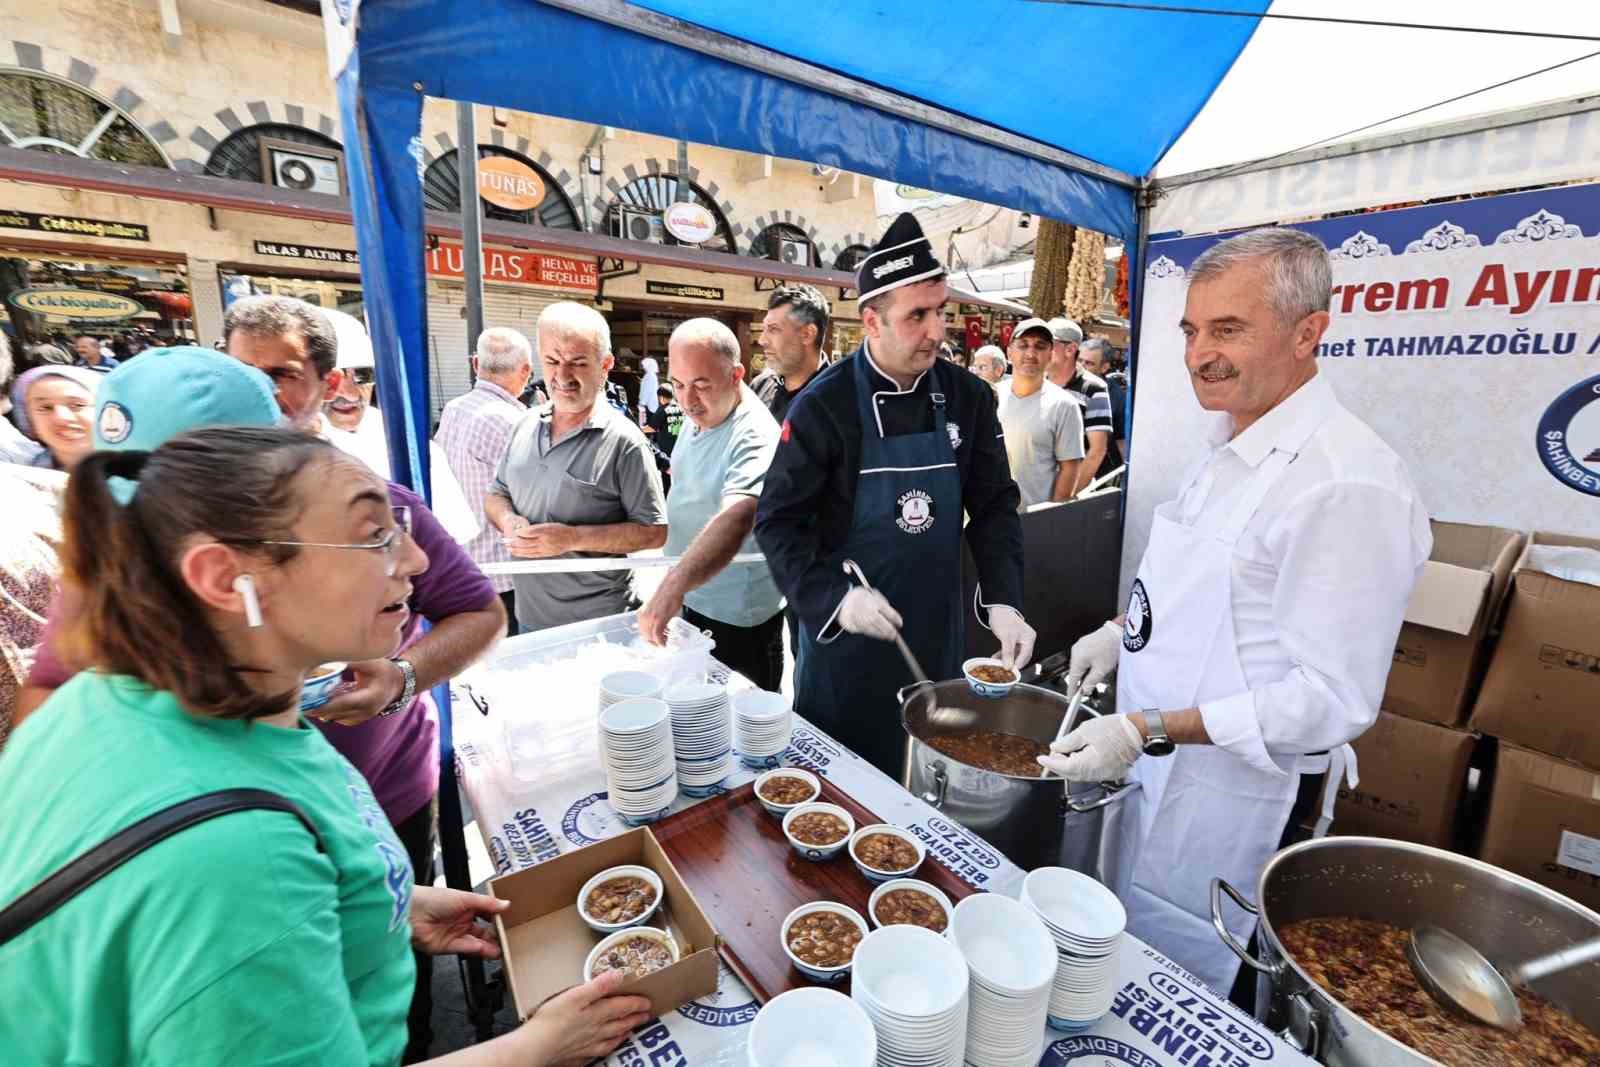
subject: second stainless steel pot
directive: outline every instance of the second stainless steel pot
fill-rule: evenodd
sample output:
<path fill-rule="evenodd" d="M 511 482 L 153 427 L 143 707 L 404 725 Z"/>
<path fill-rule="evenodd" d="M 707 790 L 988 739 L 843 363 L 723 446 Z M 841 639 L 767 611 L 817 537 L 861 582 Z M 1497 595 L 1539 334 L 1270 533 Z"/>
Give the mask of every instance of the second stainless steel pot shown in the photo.
<path fill-rule="evenodd" d="M 1408 930 L 1422 923 L 1438 925 L 1464 938 L 1500 967 L 1600 934 L 1600 915 L 1553 891 L 1497 867 L 1446 851 L 1400 841 L 1355 837 L 1328 837 L 1298 844 L 1276 854 L 1263 870 L 1256 888 L 1256 904 L 1249 903 L 1238 889 L 1218 879 L 1212 882 L 1212 922 L 1231 949 L 1258 972 L 1256 1017 L 1330 1067 L 1420 1067 L 1437 1063 L 1367 1023 L 1321 989 L 1284 950 L 1278 933 L 1287 924 L 1301 919 L 1344 916 L 1384 921 Z M 1590 1028 L 1600 1031 L 1600 962 L 1551 976 L 1535 990 Z M 1223 894 L 1260 916 L 1258 957 L 1254 957 L 1222 927 Z"/>
<path fill-rule="evenodd" d="M 981 728 L 1031 738 L 1047 745 L 1057 736 L 1070 703 L 1061 693 L 1041 685 L 1017 684 L 1006 698 L 987 698 L 975 694 L 963 679 L 927 684 L 920 683 L 900 690 L 902 723 L 908 736 L 906 761 L 902 781 L 906 788 L 995 846 L 1023 870 L 1059 865 L 1078 870 L 1113 885 L 1117 873 L 1107 868 L 1103 841 L 1116 838 L 1136 815 L 1124 801 L 1138 790 L 1137 784 L 1103 785 L 1090 783 L 1065 785 L 1059 778 L 1009 776 L 960 763 L 928 743 L 937 737 Z"/>

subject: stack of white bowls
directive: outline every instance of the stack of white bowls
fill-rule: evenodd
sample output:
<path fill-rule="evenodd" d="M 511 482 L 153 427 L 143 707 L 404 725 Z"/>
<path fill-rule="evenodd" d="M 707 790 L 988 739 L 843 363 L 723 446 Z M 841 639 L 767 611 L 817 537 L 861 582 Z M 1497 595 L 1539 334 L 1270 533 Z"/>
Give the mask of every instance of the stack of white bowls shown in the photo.
<path fill-rule="evenodd" d="M 969 977 L 967 964 L 953 942 L 918 926 L 896 925 L 875 930 L 860 942 L 854 954 L 851 998 L 866 1011 L 877 1033 L 879 1067 L 960 1067 L 968 1045 Z"/>
<path fill-rule="evenodd" d="M 1044 1051 L 1047 1015 L 1057 964 L 1055 945 L 1047 928 L 1031 910 L 1016 901 L 992 892 L 971 895 L 955 905 L 949 935 L 965 958 L 971 974 L 966 1062 L 974 1067 L 1035 1067 Z"/>
<path fill-rule="evenodd" d="M 802 987 L 785 992 L 769 1001 L 759 1012 L 750 1029 L 747 1045 L 749 1067 L 872 1067 L 877 1062 L 877 1045 L 873 1024 L 859 1006 L 837 991 L 814 987 Z"/>
<path fill-rule="evenodd" d="M 753 687 L 733 697 L 734 726 L 733 746 L 745 766 L 760 770 L 777 767 L 790 742 L 792 729 L 792 713 L 789 700 L 781 694 Z"/>
<path fill-rule="evenodd" d="M 626 824 L 635 826 L 654 821 L 664 815 L 678 793 L 672 726 L 668 705 L 659 699 L 636 698 L 616 702 L 599 714 L 598 742 L 601 761 L 606 773 L 610 806 Z"/>
<path fill-rule="evenodd" d="M 655 675 L 647 672 L 634 670 L 621 670 L 608 673 L 601 677 L 599 687 L 599 707 L 601 711 L 623 700 L 643 698 L 657 698 L 661 695 L 662 681 Z"/>
<path fill-rule="evenodd" d="M 1033 870 L 1024 880 L 1021 901 L 1041 918 L 1056 944 L 1058 963 L 1048 1013 L 1050 1027 L 1071 1033 L 1086 1031 L 1110 1009 L 1118 984 L 1119 958 L 1126 921 L 1126 910 L 1113 892 L 1092 877 L 1067 868 L 1049 867 Z"/>
<path fill-rule="evenodd" d="M 677 683 L 667 688 L 664 696 L 671 713 L 671 726 L 677 763 L 677 778 L 683 793 L 691 797 L 705 797 L 716 793 L 733 765 L 730 707 L 725 685 L 696 681 Z"/>

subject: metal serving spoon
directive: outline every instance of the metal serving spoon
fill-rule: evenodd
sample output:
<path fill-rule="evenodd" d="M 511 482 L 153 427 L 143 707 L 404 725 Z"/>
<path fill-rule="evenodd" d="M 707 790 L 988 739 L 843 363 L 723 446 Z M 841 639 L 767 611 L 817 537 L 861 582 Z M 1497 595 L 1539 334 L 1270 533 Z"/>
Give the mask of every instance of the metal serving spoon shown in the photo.
<path fill-rule="evenodd" d="M 1426 924 L 1413 930 L 1407 949 L 1407 958 L 1420 984 L 1438 1003 L 1489 1025 L 1508 1030 L 1519 1028 L 1523 1019 L 1512 988 L 1600 958 L 1600 936 L 1515 965 L 1503 975 L 1466 941 L 1440 928 Z"/>

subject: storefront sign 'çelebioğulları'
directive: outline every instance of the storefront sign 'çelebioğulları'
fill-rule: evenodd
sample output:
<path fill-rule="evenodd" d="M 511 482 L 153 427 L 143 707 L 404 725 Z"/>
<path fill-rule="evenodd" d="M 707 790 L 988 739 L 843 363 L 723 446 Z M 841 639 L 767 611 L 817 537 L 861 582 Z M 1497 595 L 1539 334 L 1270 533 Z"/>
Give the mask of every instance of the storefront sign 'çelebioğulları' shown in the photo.
<path fill-rule="evenodd" d="M 107 220 L 9 210 L 0 210 L 0 228 L 20 229 L 73 235 L 146 242 L 150 240 L 148 226 Z"/>

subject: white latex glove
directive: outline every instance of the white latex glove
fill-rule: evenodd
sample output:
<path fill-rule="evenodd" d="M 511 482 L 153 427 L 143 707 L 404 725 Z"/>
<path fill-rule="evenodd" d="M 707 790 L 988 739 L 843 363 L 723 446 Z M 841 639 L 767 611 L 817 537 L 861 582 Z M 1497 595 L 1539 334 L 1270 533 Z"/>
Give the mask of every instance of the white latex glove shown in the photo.
<path fill-rule="evenodd" d="M 1113 621 L 1108 621 L 1100 628 L 1081 638 L 1072 646 L 1067 677 L 1067 692 L 1075 693 L 1084 686 L 1092 687 L 1105 680 L 1117 666 L 1122 647 L 1123 627 Z"/>
<path fill-rule="evenodd" d="M 845 631 L 885 640 L 893 640 L 903 624 L 902 618 L 879 593 L 859 587 L 852 587 L 842 601 L 837 616 L 839 624 Z"/>
<path fill-rule="evenodd" d="M 1019 612 L 1004 605 L 991 608 L 989 612 L 990 628 L 1000 643 L 1000 650 L 997 657 L 1013 668 L 1019 671 L 1031 661 L 1036 637 L 1036 631 L 1027 624 Z"/>
<path fill-rule="evenodd" d="M 1121 781 L 1143 752 L 1143 738 L 1139 730 L 1126 715 L 1117 714 L 1091 719 L 1051 744 L 1051 755 L 1038 757 L 1038 763 L 1067 781 L 1089 782 Z"/>

